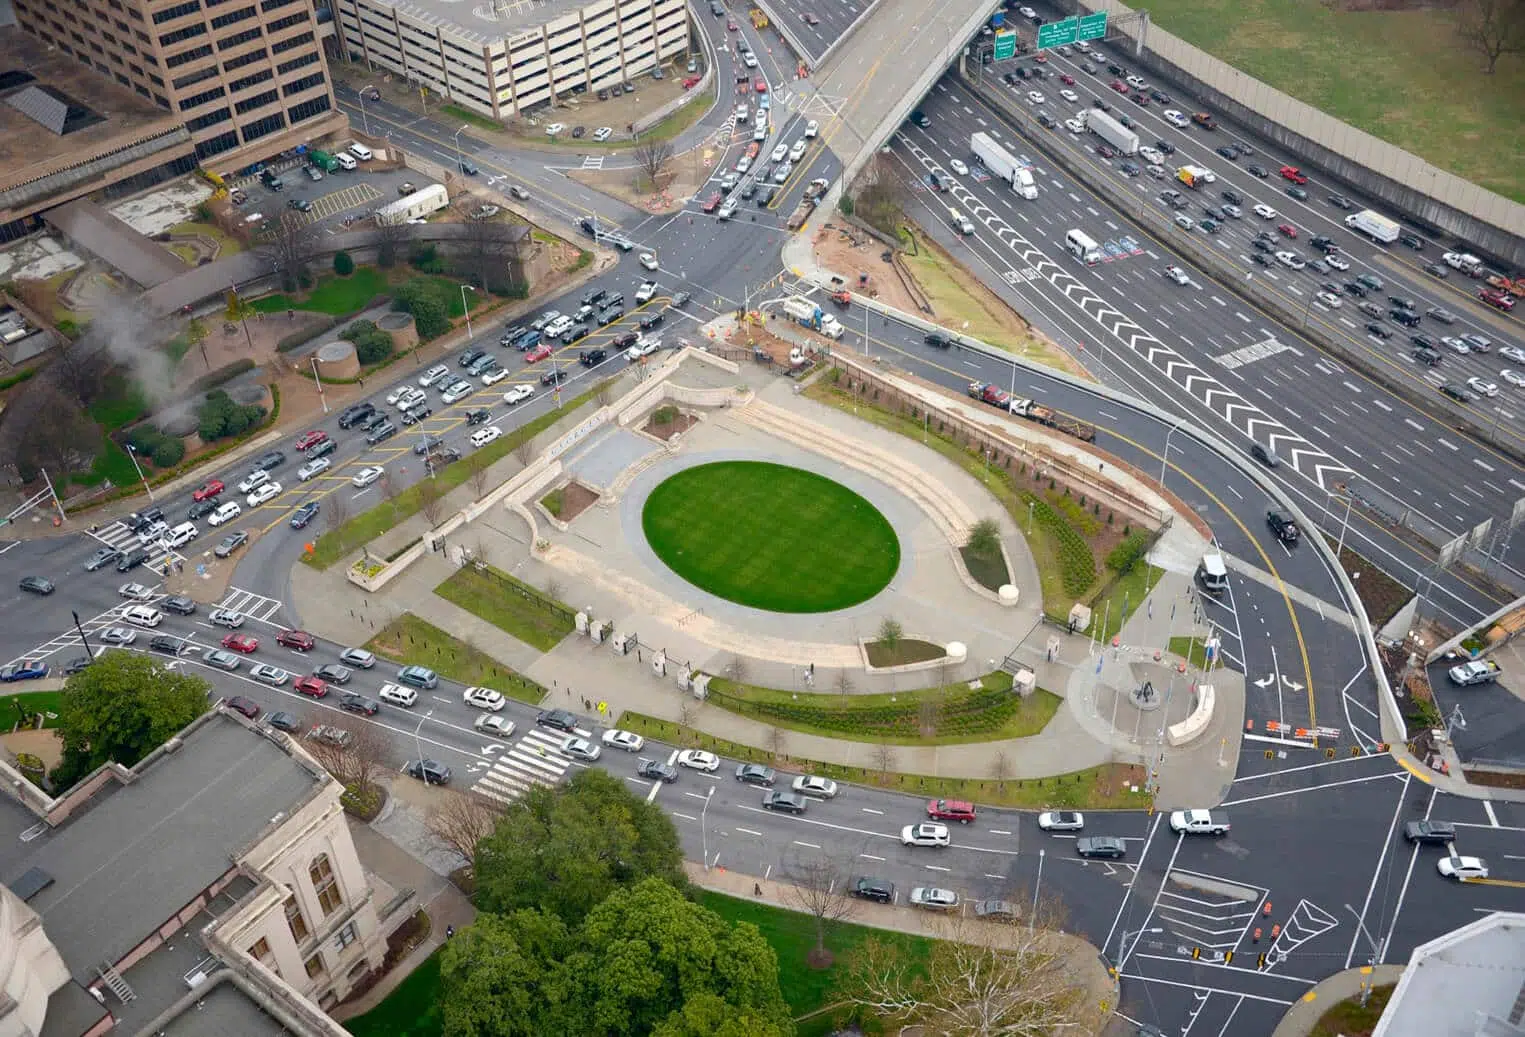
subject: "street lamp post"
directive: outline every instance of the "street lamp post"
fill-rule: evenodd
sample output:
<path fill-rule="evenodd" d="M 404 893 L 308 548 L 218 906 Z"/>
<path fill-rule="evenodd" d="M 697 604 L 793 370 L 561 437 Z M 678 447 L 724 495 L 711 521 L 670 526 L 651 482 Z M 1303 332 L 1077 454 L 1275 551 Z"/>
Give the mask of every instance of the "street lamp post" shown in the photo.
<path fill-rule="evenodd" d="M 319 374 L 316 355 L 315 354 L 310 357 L 314 375 L 315 382 L 322 406 L 324 414 L 329 414 L 329 408 Z"/>
<path fill-rule="evenodd" d="M 432 715 L 432 709 L 421 717 L 419 723 L 415 729 L 415 746 L 418 758 L 421 767 L 424 756 L 421 745 L 421 729 L 424 724 Z"/>
<path fill-rule="evenodd" d="M 459 138 L 461 133 L 470 127 L 466 124 L 462 124 L 454 133 L 454 141 L 457 160 L 457 171 L 462 173 L 464 164 L 463 156 L 461 150 Z"/>
<path fill-rule="evenodd" d="M 1127 958 L 1136 947 L 1144 934 L 1160 934 L 1166 931 L 1161 927 L 1154 927 L 1131 932 L 1125 930 L 1121 935 L 1119 946 L 1119 959 L 1117 967 L 1120 972 Z M 1128 940 L 1129 935 L 1133 935 L 1133 942 L 1130 948 Z"/>
<path fill-rule="evenodd" d="M 710 785 L 706 794 L 704 805 L 701 811 L 701 831 L 703 862 L 704 869 L 708 871 L 710 867 L 710 862 L 707 849 L 707 810 L 714 791 L 714 786 Z"/>
<path fill-rule="evenodd" d="M 1042 869 L 1046 851 L 1040 848 L 1037 878 L 1035 883 L 1032 907 L 1030 914 L 1029 925 L 1030 933 L 1035 927 L 1036 915 L 1038 907 L 1039 893 L 1041 886 Z"/>
<path fill-rule="evenodd" d="M 368 123 L 368 116 L 365 105 L 366 92 L 374 88 L 373 84 L 367 84 L 359 90 L 359 101 L 362 112 L 363 127 L 366 135 L 370 135 Z"/>
<path fill-rule="evenodd" d="M 1380 963 L 1385 956 L 1385 949 L 1386 939 L 1380 942 L 1374 939 L 1368 931 L 1360 914 L 1349 904 L 1343 905 L 1356 919 L 1359 930 L 1366 938 L 1372 947 L 1372 955 L 1368 963 L 1374 967 Z M 1371 982 L 1363 983 L 1361 1002 L 1362 1006 L 1366 1006 L 1370 993 Z"/>
<path fill-rule="evenodd" d="M 84 631 L 82 625 L 78 611 L 72 611 L 72 615 L 83 646 L 85 650 L 87 657 L 93 657 L 93 653 L 91 649 Z"/>
<path fill-rule="evenodd" d="M 154 501 L 154 494 L 138 461 L 135 447 L 130 443 L 125 445 L 132 460 L 136 471 L 142 481 L 150 501 Z"/>
<path fill-rule="evenodd" d="M 1177 424 L 1172 426 L 1167 434 L 1162 455 L 1161 473 L 1159 482 L 1162 492 L 1165 487 L 1165 481 L 1168 462 L 1168 453 L 1170 445 L 1170 441 L 1173 433 L 1181 427 Z"/>
<path fill-rule="evenodd" d="M 467 283 L 460 286 L 463 309 L 466 319 L 468 331 L 468 344 L 473 336 L 472 324 L 469 309 L 467 305 L 466 294 L 468 290 L 475 293 L 475 288 Z"/>

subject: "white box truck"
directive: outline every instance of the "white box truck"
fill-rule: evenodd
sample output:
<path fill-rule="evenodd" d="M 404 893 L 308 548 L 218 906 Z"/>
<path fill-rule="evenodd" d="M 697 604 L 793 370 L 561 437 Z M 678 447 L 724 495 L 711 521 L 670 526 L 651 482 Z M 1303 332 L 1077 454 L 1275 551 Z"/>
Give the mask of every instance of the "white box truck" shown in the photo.
<path fill-rule="evenodd" d="M 1085 114 L 1087 128 L 1124 155 L 1136 155 L 1140 146 L 1137 134 L 1123 125 L 1110 115 L 1097 109 L 1090 109 Z"/>
<path fill-rule="evenodd" d="M 977 132 L 972 135 L 970 144 L 971 152 L 991 174 L 1007 183 L 1024 198 L 1030 200 L 1037 199 L 1037 190 L 1030 170 L 985 133 Z"/>
<path fill-rule="evenodd" d="M 378 224 L 391 225 L 401 224 L 413 219 L 420 219 L 447 206 L 450 201 L 446 188 L 439 184 L 433 184 L 405 196 L 377 210 L 374 215 Z"/>
<path fill-rule="evenodd" d="M 1400 227 L 1398 223 L 1371 210 L 1363 210 L 1345 218 L 1345 224 L 1349 228 L 1365 234 L 1381 244 L 1389 244 L 1397 240 L 1400 235 Z"/>

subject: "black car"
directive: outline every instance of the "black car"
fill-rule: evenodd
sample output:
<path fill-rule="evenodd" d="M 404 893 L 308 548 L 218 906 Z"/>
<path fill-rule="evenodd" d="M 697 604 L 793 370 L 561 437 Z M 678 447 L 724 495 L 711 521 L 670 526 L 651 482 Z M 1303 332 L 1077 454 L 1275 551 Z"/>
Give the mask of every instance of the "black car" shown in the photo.
<path fill-rule="evenodd" d="M 1216 153 L 1231 161 L 1236 160 L 1239 156 L 1238 150 L 1228 145 L 1224 145 L 1215 149 Z"/>
<path fill-rule="evenodd" d="M 489 410 L 485 408 L 481 408 L 470 411 L 466 416 L 466 422 L 469 426 L 481 424 L 486 422 L 491 419 L 491 414 Z"/>
<path fill-rule="evenodd" d="M 348 668 L 338 664 L 324 664 L 315 669 L 313 675 L 331 684 L 342 685 L 347 683 L 352 675 L 352 671 Z"/>
<path fill-rule="evenodd" d="M 1427 272 L 1441 279 L 1446 279 L 1449 275 L 1449 270 L 1441 264 L 1432 263 L 1426 265 L 1423 269 Z"/>
<path fill-rule="evenodd" d="M 1371 322 L 1366 325 L 1365 329 L 1367 333 L 1385 341 L 1392 337 L 1392 332 L 1379 323 Z"/>
<path fill-rule="evenodd" d="M 1367 293 L 1366 288 L 1357 282 L 1351 281 L 1344 284 L 1345 291 L 1352 296 L 1359 298 L 1364 298 Z"/>
<path fill-rule="evenodd" d="M 1108 836 L 1079 837 L 1076 841 L 1076 851 L 1079 856 L 1099 858 L 1120 858 L 1126 856 L 1126 845 L 1122 839 Z"/>
<path fill-rule="evenodd" d="M 270 715 L 267 719 L 268 724 L 276 729 L 288 732 L 294 732 L 301 729 L 302 723 L 296 715 L 283 711 L 278 711 Z"/>
<path fill-rule="evenodd" d="M 606 289 L 591 289 L 582 296 L 581 301 L 582 305 L 598 307 L 609 294 Z"/>
<path fill-rule="evenodd" d="M 278 450 L 273 450 L 260 455 L 254 463 L 254 468 L 258 470 L 269 471 L 285 463 L 286 459 L 284 453 Z"/>
<path fill-rule="evenodd" d="M 164 513 L 161 507 L 152 507 L 140 512 L 132 513 L 125 521 L 129 528 L 135 533 L 140 533 L 157 522 L 164 520 Z"/>
<path fill-rule="evenodd" d="M 1473 398 L 1471 394 L 1459 386 L 1449 383 L 1445 383 L 1438 387 L 1439 391 L 1443 394 L 1459 402 L 1466 403 L 1472 402 Z"/>
<path fill-rule="evenodd" d="M 659 312 L 653 312 L 649 311 L 642 314 L 638 322 L 638 326 L 640 330 L 645 331 L 649 330 L 664 322 L 664 315 Z"/>
<path fill-rule="evenodd" d="M 1421 349 L 1433 349 L 1437 348 L 1437 344 L 1430 336 L 1423 334 L 1416 334 L 1411 336 L 1411 343 L 1415 346 Z"/>
<path fill-rule="evenodd" d="M 639 340 L 639 333 L 630 329 L 619 333 L 612 338 L 610 343 L 612 348 L 619 350 L 625 349 L 634 344 Z"/>
<path fill-rule="evenodd" d="M 681 308 L 687 304 L 691 299 L 691 293 L 684 291 L 680 291 L 672 294 L 669 304 L 669 308 Z"/>
<path fill-rule="evenodd" d="M 762 806 L 767 809 L 798 814 L 803 814 L 807 808 L 807 802 L 806 798 L 790 791 L 780 790 L 772 790 L 763 795 Z"/>
<path fill-rule="evenodd" d="M 162 610 L 175 613 L 184 616 L 195 614 L 197 607 L 196 602 L 188 597 L 181 595 L 175 595 L 159 601 L 156 606 Z"/>
<path fill-rule="evenodd" d="M 757 200 L 757 204 L 759 208 L 765 208 L 770 205 L 778 193 L 778 189 L 777 185 L 768 184 L 760 191 Z M 686 296 L 688 293 L 678 293 Z"/>
<path fill-rule="evenodd" d="M 371 419 L 376 413 L 376 407 L 368 402 L 349 406 L 339 415 L 338 424 L 341 429 L 348 429 Z"/>
<path fill-rule="evenodd" d="M 367 716 L 375 715 L 380 709 L 380 702 L 357 693 L 344 693 L 339 702 L 339 707 L 346 711 Z"/>
<path fill-rule="evenodd" d="M 1405 822 L 1404 835 L 1407 842 L 1428 845 L 1449 845 L 1456 839 L 1456 829 L 1452 823 L 1426 820 Z"/>
<path fill-rule="evenodd" d="M 1174 153 L 1176 149 L 1174 145 L 1167 141 L 1163 140 L 1156 140 L 1155 145 L 1156 149 L 1162 153 L 1168 155 Z"/>
<path fill-rule="evenodd" d="M 447 766 L 431 759 L 427 759 L 409 761 L 404 768 L 404 772 L 410 776 L 423 781 L 427 784 L 440 785 L 448 784 L 451 777 L 451 771 Z"/>
<path fill-rule="evenodd" d="M 158 635 L 150 638 L 149 645 L 151 650 L 173 655 L 179 655 L 184 646 L 184 641 L 176 637 L 165 635 Z"/>
<path fill-rule="evenodd" d="M 591 330 L 590 326 L 585 323 L 579 323 L 574 325 L 560 336 L 561 340 L 564 345 L 569 345 L 578 341 L 590 334 Z"/>
<path fill-rule="evenodd" d="M 204 500 L 195 502 L 187 509 L 187 520 L 194 521 L 210 513 L 220 506 L 220 502 L 215 498 L 209 498 Z"/>
<path fill-rule="evenodd" d="M 370 429 L 366 437 L 366 444 L 375 445 L 395 435 L 398 431 L 396 426 L 388 418 Z"/>
<path fill-rule="evenodd" d="M 1157 103 L 1164 105 L 1170 104 L 1172 99 L 1168 94 L 1156 89 L 1151 91 L 1149 96 Z"/>
<path fill-rule="evenodd" d="M 910 119 L 917 127 L 925 128 L 930 125 L 930 119 L 922 110 L 918 109 L 911 112 Z"/>
<path fill-rule="evenodd" d="M 1257 238 L 1252 241 L 1252 246 L 1259 252 L 1268 253 L 1274 251 L 1276 246 L 1273 243 L 1261 238 Z"/>
<path fill-rule="evenodd" d="M 760 764 L 751 764 L 746 763 L 738 765 L 735 773 L 736 781 L 763 787 L 772 787 L 776 781 L 776 773 L 774 769 Z"/>
<path fill-rule="evenodd" d="M 1268 178 L 1269 172 L 1264 168 L 1256 164 L 1252 164 L 1246 167 L 1250 174 L 1262 179 Z"/>
<path fill-rule="evenodd" d="M 36 576 L 26 576 L 20 580 L 19 585 L 21 590 L 44 596 L 51 595 L 55 589 L 54 585 L 47 579 Z"/>
<path fill-rule="evenodd" d="M 95 551 L 87 561 L 84 567 L 87 572 L 94 572 L 116 561 L 120 556 L 121 552 L 115 548 L 108 546 L 103 546 Z"/>
<path fill-rule="evenodd" d="M 426 403 L 422 403 L 401 412 L 400 418 L 404 426 L 412 426 L 424 420 L 432 415 L 432 408 Z"/>
<path fill-rule="evenodd" d="M 469 160 L 462 160 L 459 166 L 461 172 L 465 175 L 470 176 L 474 176 L 478 174 L 479 170 L 477 166 Z"/>
<path fill-rule="evenodd" d="M 540 379 L 541 386 L 552 386 L 560 384 L 564 382 L 568 379 L 568 375 L 564 369 L 558 367 L 554 367 L 544 372 Z"/>
<path fill-rule="evenodd" d="M 88 656 L 79 656 L 71 659 L 64 666 L 62 671 L 65 676 L 71 676 L 80 672 L 89 667 L 94 660 Z"/>
<path fill-rule="evenodd" d="M 1255 264 L 1265 267 L 1269 267 L 1271 263 L 1270 259 L 1264 254 L 1257 252 L 1250 257 Z"/>
<path fill-rule="evenodd" d="M 586 367 L 591 368 L 604 362 L 607 358 L 607 351 L 601 348 L 594 348 L 594 349 L 582 351 L 579 356 L 579 363 Z"/>
<path fill-rule="evenodd" d="M 1243 197 L 1235 191 L 1231 190 L 1225 190 L 1221 192 L 1221 197 L 1227 202 L 1237 206 L 1243 204 Z"/>
<path fill-rule="evenodd" d="M 521 325 L 515 325 L 506 328 L 500 338 L 500 346 L 510 346 L 516 338 L 529 329 Z"/>
<path fill-rule="evenodd" d="M 678 772 L 676 768 L 660 760 L 641 758 L 638 763 L 637 772 L 638 776 L 667 783 L 677 782 Z"/>
<path fill-rule="evenodd" d="M 319 514 L 320 504 L 316 501 L 309 501 L 300 506 L 293 514 L 290 520 L 290 529 L 303 529 Z"/>
<path fill-rule="evenodd" d="M 1413 351 L 1413 357 L 1415 361 L 1430 367 L 1436 367 L 1442 362 L 1442 355 L 1436 350 L 1429 348 L 1421 348 Z"/>
<path fill-rule="evenodd" d="M 1267 524 L 1275 536 L 1285 544 L 1292 545 L 1297 543 L 1300 538 L 1300 531 L 1295 522 L 1278 510 L 1272 509 L 1267 512 Z"/>
<path fill-rule="evenodd" d="M 1422 251 L 1424 247 L 1423 241 L 1415 235 L 1409 234 L 1400 235 L 1400 242 L 1404 245 L 1416 251 Z"/>
<path fill-rule="evenodd" d="M 487 355 L 485 350 L 473 348 L 469 349 L 459 356 L 458 361 L 458 365 L 463 368 L 469 367 Z"/>
<path fill-rule="evenodd" d="M 1310 245 L 1315 249 L 1326 254 L 1330 253 L 1336 247 L 1333 241 L 1329 237 L 1321 235 L 1315 235 L 1309 241 Z"/>
<path fill-rule="evenodd" d="M 118 560 L 116 566 L 116 572 L 125 573 L 147 562 L 150 556 L 147 549 L 140 547 L 123 554 Z"/>
<path fill-rule="evenodd" d="M 852 896 L 863 899 L 867 899 L 886 904 L 893 902 L 895 898 L 896 887 L 892 882 L 874 877 L 863 876 L 854 880 L 849 891 Z"/>
<path fill-rule="evenodd" d="M 575 733 L 578 717 L 566 709 L 552 709 L 541 711 L 536 718 L 536 724 L 570 733 Z"/>
<path fill-rule="evenodd" d="M 624 308 L 621 306 L 614 306 L 603 310 L 598 314 L 597 321 L 600 326 L 606 326 L 620 320 L 624 315 Z"/>
<path fill-rule="evenodd" d="M 1406 327 L 1415 327 L 1419 325 L 1421 321 L 1421 317 L 1412 310 L 1395 308 L 1389 312 L 1389 317 L 1395 322 Z"/>

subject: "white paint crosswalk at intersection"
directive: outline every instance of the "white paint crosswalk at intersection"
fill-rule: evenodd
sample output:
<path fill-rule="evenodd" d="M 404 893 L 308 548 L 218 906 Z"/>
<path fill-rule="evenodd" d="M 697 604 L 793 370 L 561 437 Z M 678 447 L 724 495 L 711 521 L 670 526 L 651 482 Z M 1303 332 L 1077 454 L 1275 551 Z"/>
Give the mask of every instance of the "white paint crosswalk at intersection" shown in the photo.
<path fill-rule="evenodd" d="M 119 551 L 124 555 L 141 546 L 147 547 L 150 553 L 146 565 L 156 570 L 161 570 L 166 561 L 184 562 L 183 556 L 178 552 L 164 548 L 158 543 L 142 544 L 136 534 L 122 521 L 115 521 L 100 529 L 91 531 L 90 535 L 102 543 Z"/>
<path fill-rule="evenodd" d="M 248 618 L 273 623 L 272 617 L 283 607 L 281 601 L 230 585 L 224 599 L 216 607 L 237 612 Z"/>
<path fill-rule="evenodd" d="M 571 766 L 571 761 L 560 753 L 560 746 L 566 736 L 542 731 L 536 728 L 527 731 L 516 744 L 493 757 L 490 769 L 478 781 L 472 790 L 506 804 L 515 801 L 533 784 L 555 785 Z"/>
<path fill-rule="evenodd" d="M 95 616 L 82 619 L 80 623 L 94 655 L 106 648 L 94 636 L 107 627 L 123 625 L 120 614 L 136 602 L 124 601 Z M 10 660 L 11 664 L 26 659 L 47 658 L 66 649 L 81 647 L 79 631 L 71 625 L 57 636 Z M 165 597 L 163 593 L 156 593 L 142 604 L 154 605 Z"/>

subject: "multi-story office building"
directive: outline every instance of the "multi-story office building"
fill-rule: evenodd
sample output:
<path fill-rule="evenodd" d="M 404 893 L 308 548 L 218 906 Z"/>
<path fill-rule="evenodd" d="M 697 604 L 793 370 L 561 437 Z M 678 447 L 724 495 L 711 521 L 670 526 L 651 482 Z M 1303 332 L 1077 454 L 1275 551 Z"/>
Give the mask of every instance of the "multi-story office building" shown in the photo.
<path fill-rule="evenodd" d="M 462 4 L 448 0 L 336 0 L 339 46 L 351 59 L 394 74 L 450 99 L 455 103 L 495 119 L 533 113 L 568 95 L 630 81 L 689 49 L 690 24 L 686 0 L 481 0 Z"/>

